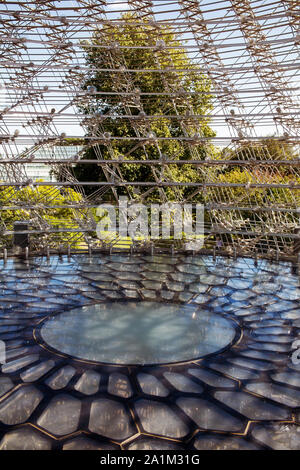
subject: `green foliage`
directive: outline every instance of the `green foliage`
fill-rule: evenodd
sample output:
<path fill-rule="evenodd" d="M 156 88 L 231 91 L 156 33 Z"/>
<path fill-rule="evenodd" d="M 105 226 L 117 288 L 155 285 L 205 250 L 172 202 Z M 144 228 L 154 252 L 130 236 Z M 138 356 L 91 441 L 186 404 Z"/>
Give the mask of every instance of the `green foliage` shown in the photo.
<path fill-rule="evenodd" d="M 234 205 L 238 207 L 251 207 L 257 208 L 262 207 L 269 208 L 273 207 L 290 208 L 295 208 L 299 207 L 300 201 L 300 190 L 286 187 L 272 187 L 272 185 L 293 185 L 300 184 L 300 179 L 298 170 L 292 165 L 263 165 L 259 162 L 266 161 L 282 161 L 295 160 L 298 158 L 295 150 L 293 146 L 287 143 L 279 141 L 273 138 L 269 138 L 262 140 L 261 144 L 249 144 L 241 147 L 235 150 L 224 150 L 221 158 L 227 158 L 231 160 L 251 161 L 251 165 L 231 166 L 230 165 L 220 168 L 216 180 L 219 183 L 238 185 L 233 187 L 222 187 L 222 190 L 218 191 L 218 203 L 222 203 Z M 258 220 L 255 211 L 249 211 L 245 210 L 239 212 L 238 216 L 244 221 Z M 266 212 L 260 212 L 259 219 L 261 223 L 264 220 L 270 222 L 270 215 Z M 211 188 L 207 194 L 207 200 L 214 200 L 214 192 Z M 286 220 L 293 221 L 293 215 L 286 213 Z M 256 187 L 250 186 L 255 183 L 267 186 L 264 187 Z M 223 217 L 227 217 L 224 212 Z"/>
<path fill-rule="evenodd" d="M 191 137 L 196 133 L 204 137 L 214 136 L 214 132 L 209 126 L 209 112 L 212 108 L 211 101 L 211 83 L 205 75 L 193 70 L 194 65 L 188 57 L 182 44 L 167 26 L 155 31 L 146 20 L 137 28 L 137 18 L 132 14 L 124 14 L 122 26 L 105 26 L 95 31 L 92 41 L 86 41 L 83 46 L 86 54 L 86 63 L 90 70 L 83 88 L 95 87 L 98 92 L 116 93 L 105 95 L 94 95 L 89 106 L 83 102 L 80 108 L 81 112 L 94 115 L 88 122 L 90 136 L 105 131 L 115 137 L 136 137 L 138 133 L 144 136 L 151 133 L 158 137 L 175 138 L 184 135 Z M 214 152 L 213 146 L 198 142 L 192 147 L 179 140 L 172 140 L 138 142 L 127 140 L 113 140 L 107 145 L 99 143 L 97 150 L 98 157 L 104 159 L 119 158 L 125 160 L 144 159 L 157 160 L 163 158 L 178 160 L 204 159 L 207 151 Z M 155 182 L 153 168 L 149 165 L 126 164 L 122 163 L 116 170 L 123 179 L 130 182 Z M 165 166 L 161 180 L 196 182 L 202 180 L 202 174 L 193 165 Z M 78 163 L 74 170 L 76 177 L 81 181 L 107 181 L 102 168 L 92 164 L 88 165 Z M 167 188 L 166 192 L 169 200 L 176 200 L 187 196 L 192 190 L 188 188 Z M 95 149 L 91 147 L 83 154 L 82 159 L 96 159 Z M 147 200 L 160 200 L 159 191 L 152 192 Z M 123 48 L 105 49 L 96 46 L 116 45 L 116 41 L 118 46 L 127 46 Z M 140 116 L 141 103 L 145 116 L 156 116 L 150 121 Z M 121 119 L 129 114 L 139 116 L 138 120 Z M 158 49 L 155 53 L 148 44 L 158 45 Z M 201 115 L 201 120 L 189 117 L 190 114 Z M 165 46 L 173 46 L 166 51 L 161 45 L 162 38 Z M 135 196 L 138 191 L 129 188 L 131 195 Z M 188 116 L 183 124 L 179 115 Z M 161 92 L 178 93 L 172 97 Z M 132 92 L 132 95 L 117 95 L 123 92 Z M 156 93 L 156 95 L 140 95 L 140 93 Z M 118 193 L 122 194 L 126 190 L 118 188 Z M 113 73 L 104 69 L 118 69 Z M 129 70 L 145 70 L 137 72 L 124 71 Z M 103 115 L 107 116 L 103 122 Z M 95 191 L 95 187 L 88 190 Z"/>
<path fill-rule="evenodd" d="M 263 139 L 259 142 L 248 144 L 241 146 L 236 150 L 232 151 L 232 157 L 237 160 L 251 160 L 255 159 L 256 161 L 267 160 L 291 160 L 296 158 L 296 153 L 293 145 L 287 142 L 278 140 L 273 137 L 270 137 Z"/>
<path fill-rule="evenodd" d="M 14 221 L 35 220 L 37 210 L 42 217 L 45 223 L 53 227 L 58 227 L 66 229 L 71 228 L 78 227 L 74 213 L 74 208 L 65 207 L 72 203 L 80 202 L 83 197 L 71 188 L 66 188 L 63 190 L 50 186 L 38 186 L 34 187 L 26 187 L 16 190 L 12 187 L 5 187 L 0 190 L 0 206 L 2 207 L 1 214 L 2 230 L 13 230 Z M 65 243 L 73 236 L 71 232 L 66 231 L 55 235 L 50 233 L 47 236 L 47 240 Z M 32 235 L 30 240 L 34 243 L 35 239 L 40 242 L 42 237 L 39 235 Z M 11 243 L 12 237 L 9 239 L 5 237 L 7 242 Z M 82 211 L 82 220 L 86 211 Z M 29 209 L 34 205 L 35 209 Z M 76 216 L 78 219 L 78 212 Z M 37 227 L 35 222 L 35 229 Z M 16 209 L 11 207 L 17 207 Z"/>
<path fill-rule="evenodd" d="M 248 143 L 243 145 L 236 149 L 224 149 L 220 157 L 222 159 L 246 161 L 252 163 L 255 168 L 255 162 L 270 161 L 284 161 L 295 160 L 299 157 L 293 145 L 287 142 L 278 140 L 272 137 L 264 138 L 259 142 Z M 277 165 L 276 168 L 278 168 L 281 175 L 288 175 L 290 171 L 289 166 Z M 227 166 L 227 168 L 222 168 L 222 172 L 232 172 L 232 167 Z M 242 171 L 246 166 L 241 166 L 239 167 Z"/>

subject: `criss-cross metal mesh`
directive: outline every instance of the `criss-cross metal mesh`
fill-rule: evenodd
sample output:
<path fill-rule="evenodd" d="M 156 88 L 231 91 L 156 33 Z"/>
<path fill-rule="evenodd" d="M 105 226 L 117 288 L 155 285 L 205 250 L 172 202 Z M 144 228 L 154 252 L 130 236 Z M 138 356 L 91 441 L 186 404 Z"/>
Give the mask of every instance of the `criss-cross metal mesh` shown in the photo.
<path fill-rule="evenodd" d="M 1 244 L 10 247 L 14 221 L 29 220 L 31 249 L 37 250 L 50 246 L 56 249 L 61 245 L 76 247 L 101 244 L 96 236 L 95 208 L 103 201 L 117 201 L 120 195 L 127 195 L 130 201 L 146 202 L 152 201 L 202 202 L 205 208 L 205 247 L 212 247 L 218 238 L 224 249 L 247 254 L 257 252 L 273 256 L 277 253 L 297 254 L 298 239 L 300 186 L 299 165 L 299 0 L 261 1 L 239 0 L 223 1 L 199 0 L 60 1 L 34 1 L 0 2 L 0 200 Z M 139 41 L 124 42 L 127 27 L 140 34 Z M 35 177 L 38 166 L 48 170 L 46 178 Z M 201 79 L 201 92 L 193 86 L 193 80 Z M 146 82 L 145 88 L 136 85 Z"/>

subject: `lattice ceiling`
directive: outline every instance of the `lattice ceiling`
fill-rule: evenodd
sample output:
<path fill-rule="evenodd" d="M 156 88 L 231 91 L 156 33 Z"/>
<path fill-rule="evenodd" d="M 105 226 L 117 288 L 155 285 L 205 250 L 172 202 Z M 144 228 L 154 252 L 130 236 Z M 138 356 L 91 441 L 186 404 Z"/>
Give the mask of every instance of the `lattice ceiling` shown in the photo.
<path fill-rule="evenodd" d="M 202 199 L 206 207 L 207 238 L 219 232 L 225 245 L 235 245 L 246 252 L 281 250 L 292 252 L 294 231 L 299 224 L 298 208 L 300 196 L 299 153 L 299 0 L 266 1 L 233 0 L 229 1 L 164 0 L 94 1 L 52 1 L 42 0 L 33 2 L 0 1 L 0 99 L 1 163 L 0 168 L 3 241 L 12 234 L 12 221 L 22 216 L 31 220 L 31 229 L 35 231 L 34 247 L 48 244 L 52 234 L 65 234 L 61 240 L 74 245 L 95 228 L 95 221 L 87 209 L 96 205 L 110 192 L 116 198 L 119 187 L 128 191 L 128 197 L 143 200 L 156 190 L 163 202 L 168 199 L 168 188 L 172 188 L 179 201 Z M 192 73 L 202 75 L 212 86 L 204 95 L 211 96 L 211 109 L 205 109 L 205 115 L 199 115 L 193 104 L 191 87 L 188 91 L 181 85 L 183 77 Z M 92 68 L 86 61 L 87 47 L 103 54 L 107 61 L 100 71 L 112 75 L 111 90 L 95 87 L 91 78 L 100 72 L 96 61 Z M 148 39 L 141 44 L 124 45 L 112 31 L 123 31 L 126 11 L 134 15 L 131 20 L 138 31 L 146 31 Z M 92 147 L 97 162 L 106 178 L 101 181 L 79 181 L 74 166 L 91 164 L 86 151 Z M 28 164 L 48 164 L 62 175 L 59 182 L 31 181 L 27 174 Z M 124 176 L 123 167 L 129 158 L 136 165 L 148 165 L 151 176 L 150 181 L 133 181 Z M 150 52 L 156 68 L 130 68 L 127 62 L 128 50 Z M 48 147 L 62 146 L 77 137 L 85 137 L 82 149 L 73 155 L 47 152 Z M 158 74 L 163 88 L 143 91 L 136 86 L 137 76 Z M 188 182 L 179 176 L 186 159 L 202 178 Z M 131 132 L 115 136 L 110 132 L 112 117 L 126 123 Z M 116 100 L 119 112 L 111 113 L 95 105 L 108 96 Z M 48 212 L 55 209 L 59 197 L 61 206 L 69 211 L 64 222 Z M 158 114 L 147 112 L 160 94 L 165 99 Z M 108 43 L 91 41 L 97 29 L 113 39 Z M 179 47 L 184 53 L 190 67 L 174 60 Z M 156 132 L 158 119 L 167 122 L 166 133 Z M 177 135 L 168 132 L 168 120 L 176 121 Z M 212 134 L 203 131 L 203 124 L 209 116 Z M 167 169 L 174 167 L 174 160 L 178 166 L 177 177 L 171 176 Z M 164 152 L 165 141 L 173 142 L 175 150 Z M 239 180 L 228 176 L 235 168 L 241 173 Z M 120 154 L 120 141 L 126 142 L 126 154 Z M 165 37 L 167 27 L 174 34 L 168 42 Z M 266 145 L 264 138 L 271 136 L 273 145 Z M 81 195 L 65 191 L 69 186 Z M 186 195 L 181 188 L 193 187 Z M 179 164 L 176 152 L 181 155 Z"/>

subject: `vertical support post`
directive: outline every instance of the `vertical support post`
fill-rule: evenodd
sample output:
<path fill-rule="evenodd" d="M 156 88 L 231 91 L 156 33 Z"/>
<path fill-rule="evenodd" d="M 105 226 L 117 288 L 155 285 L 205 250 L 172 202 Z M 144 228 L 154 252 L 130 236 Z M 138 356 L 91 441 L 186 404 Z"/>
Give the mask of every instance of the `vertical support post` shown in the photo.
<path fill-rule="evenodd" d="M 26 221 L 18 221 L 14 222 L 14 231 L 13 244 L 13 248 L 14 254 L 18 255 L 24 253 L 25 249 L 25 248 L 29 246 L 29 237 L 28 233 L 21 233 L 27 231 L 28 231 L 29 225 L 28 221 L 24 220 Z"/>
<path fill-rule="evenodd" d="M 293 274 L 298 274 L 300 277 L 300 227 L 298 227 L 295 229 L 295 233 L 297 236 L 294 240 L 293 249 L 293 253 L 295 256 L 295 261 L 293 262 L 292 271 Z"/>
<path fill-rule="evenodd" d="M 6 248 L 4 248 L 3 258 L 4 260 L 4 264 L 8 263 L 7 262 L 7 259 L 8 253 Z"/>
<path fill-rule="evenodd" d="M 299 227 L 295 229 L 295 233 L 296 237 L 294 240 L 293 247 L 293 254 L 296 255 L 299 253 L 300 253 L 300 227 Z"/>

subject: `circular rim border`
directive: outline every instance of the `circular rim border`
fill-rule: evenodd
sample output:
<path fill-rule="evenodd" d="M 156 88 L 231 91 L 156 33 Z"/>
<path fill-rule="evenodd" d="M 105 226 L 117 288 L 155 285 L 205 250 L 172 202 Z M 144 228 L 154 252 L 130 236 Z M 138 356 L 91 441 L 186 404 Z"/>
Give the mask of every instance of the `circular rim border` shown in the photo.
<path fill-rule="evenodd" d="M 194 363 L 201 360 L 221 354 L 227 351 L 240 342 L 243 336 L 243 330 L 236 318 L 215 312 L 207 307 L 205 308 L 231 323 L 235 331 L 235 335 L 231 342 L 222 348 L 211 353 L 186 360 L 180 361 L 157 363 L 134 364 L 128 363 L 115 363 L 96 361 L 85 359 L 68 354 L 58 350 L 48 344 L 43 338 L 41 334 L 41 330 L 45 322 L 49 320 L 49 316 L 54 314 L 50 314 L 43 318 L 32 330 L 32 335 L 35 342 L 43 349 L 57 356 L 69 359 L 84 364 L 107 367 L 116 367 L 120 368 L 133 367 L 139 368 L 177 366 Z M 57 316 L 85 306 L 83 306 L 70 309 L 60 312 L 59 312 L 53 316 Z M 184 304 L 173 302 L 159 302 L 161 303 L 183 305 L 188 305 Z M 105 302 L 96 302 L 93 304 L 86 304 L 89 305 L 100 305 Z M 132 300 L 122 300 L 121 302 L 127 303 L 128 302 L 132 302 Z M 110 301 L 114 303 L 120 302 L 120 300 Z M 143 302 L 152 302 L 147 300 L 143 300 Z M 200 304 L 197 304 L 197 308 L 200 308 Z"/>

